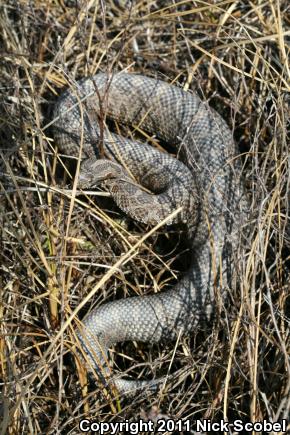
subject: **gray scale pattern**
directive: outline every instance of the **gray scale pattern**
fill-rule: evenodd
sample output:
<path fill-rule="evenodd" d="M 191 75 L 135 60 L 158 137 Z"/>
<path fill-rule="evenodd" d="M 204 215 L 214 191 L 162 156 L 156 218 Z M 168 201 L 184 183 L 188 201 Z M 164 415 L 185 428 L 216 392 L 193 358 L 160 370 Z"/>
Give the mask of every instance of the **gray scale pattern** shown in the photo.
<path fill-rule="evenodd" d="M 240 209 L 243 201 L 243 191 L 237 175 L 240 168 L 236 157 L 237 152 L 230 130 L 222 118 L 196 95 L 161 81 L 139 75 L 120 73 L 110 76 L 100 73 L 93 77 L 81 80 L 73 90 L 69 89 L 58 100 L 54 114 L 57 119 L 54 126 L 56 144 L 64 155 L 78 157 L 82 130 L 84 138 L 80 182 L 83 187 L 92 186 L 101 183 L 109 189 L 118 206 L 135 219 L 152 224 L 159 222 L 179 206 L 183 206 L 182 212 L 170 223 L 184 221 L 188 223 L 193 251 L 191 266 L 186 276 L 173 289 L 144 297 L 134 297 L 105 304 L 93 310 L 83 321 L 83 331 L 79 334 L 89 361 L 103 380 L 110 378 L 120 392 L 126 392 L 147 386 L 152 387 L 156 382 L 119 379 L 112 377 L 105 361 L 108 347 L 119 341 L 134 340 L 153 343 L 162 340 L 174 340 L 180 332 L 188 334 L 210 320 L 214 311 L 216 291 L 220 291 L 223 299 L 231 282 L 233 271 L 233 253 L 238 247 L 238 231 L 246 212 Z M 175 147 L 183 161 L 178 161 L 166 153 L 162 153 L 147 144 L 127 139 L 111 133 L 105 127 L 104 136 L 105 159 L 99 160 L 98 155 L 99 126 L 98 119 L 100 95 L 107 117 L 125 124 L 138 126 Z M 151 195 L 138 187 L 137 182 L 157 193 Z"/>

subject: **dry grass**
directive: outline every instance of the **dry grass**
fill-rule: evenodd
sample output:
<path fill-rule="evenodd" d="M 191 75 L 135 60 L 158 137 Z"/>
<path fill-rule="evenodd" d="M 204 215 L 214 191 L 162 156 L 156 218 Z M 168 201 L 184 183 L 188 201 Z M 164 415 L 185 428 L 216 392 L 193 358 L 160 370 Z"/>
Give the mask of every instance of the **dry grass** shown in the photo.
<path fill-rule="evenodd" d="M 172 418 L 191 418 L 269 420 L 288 418 L 290 398 L 289 333 L 289 261 L 290 247 L 289 212 L 289 149 L 287 145 L 287 126 L 289 111 L 289 26 L 286 0 L 201 2 L 197 1 L 137 1 L 121 9 L 117 2 L 80 1 L 78 6 L 69 6 L 69 1 L 4 1 L 0 7 L 1 68 L 0 73 L 1 104 L 0 125 L 2 163 L 1 168 L 1 328 L 0 345 L 2 433 L 79 433 L 78 422 L 83 416 L 98 421 L 134 420 L 163 414 Z M 174 374 L 160 393 L 140 394 L 133 400 L 110 396 L 94 383 L 86 384 L 85 373 L 74 363 L 74 329 L 77 309 L 80 316 L 94 305 L 113 299 L 164 288 L 174 283 L 186 268 L 187 248 L 183 237 L 174 232 L 167 237 L 161 228 L 149 234 L 149 229 L 133 223 L 114 209 L 108 213 L 97 205 L 111 207 L 112 203 L 100 196 L 79 197 L 74 190 L 65 190 L 60 183 L 60 170 L 49 125 L 53 105 L 62 88 L 78 78 L 101 70 L 110 71 L 125 69 L 176 82 L 185 88 L 197 90 L 224 116 L 233 131 L 243 157 L 245 181 L 251 205 L 248 227 L 250 233 L 246 255 L 240 257 L 237 288 L 232 290 L 229 303 L 210 331 L 182 339 L 178 343 L 152 348 L 133 343 L 119 346 L 115 362 L 122 368 L 135 367 L 132 374 L 151 377 L 169 370 Z"/>

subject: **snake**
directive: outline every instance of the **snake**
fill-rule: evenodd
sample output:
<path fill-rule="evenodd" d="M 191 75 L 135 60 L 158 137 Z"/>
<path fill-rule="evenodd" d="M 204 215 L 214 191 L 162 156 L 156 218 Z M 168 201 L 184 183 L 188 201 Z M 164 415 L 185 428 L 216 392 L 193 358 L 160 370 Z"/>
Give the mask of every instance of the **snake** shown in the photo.
<path fill-rule="evenodd" d="M 239 250 L 240 230 L 245 216 L 242 206 L 244 191 L 240 175 L 239 153 L 231 131 L 223 118 L 198 94 L 161 80 L 129 72 L 119 72 L 112 74 L 101 72 L 76 82 L 59 96 L 54 109 L 54 139 L 62 158 L 80 159 L 80 173 L 78 182 L 81 188 L 102 186 L 108 190 L 119 208 L 135 220 L 154 226 L 163 221 L 165 226 L 186 224 L 192 253 L 189 270 L 175 285 L 167 290 L 143 296 L 134 296 L 102 304 L 85 315 L 78 333 L 84 359 L 106 385 L 112 385 L 121 393 L 143 390 L 156 384 L 154 380 L 126 379 L 113 374 L 108 365 L 108 349 L 118 342 L 133 341 L 153 343 L 175 340 L 182 334 L 188 335 L 211 322 L 217 308 L 217 301 L 225 302 L 235 274 L 235 255 Z M 121 135 L 108 126 L 107 119 L 146 133 L 147 141 Z M 152 146 L 155 142 L 168 145 L 175 155 L 168 153 L 160 146 Z"/>

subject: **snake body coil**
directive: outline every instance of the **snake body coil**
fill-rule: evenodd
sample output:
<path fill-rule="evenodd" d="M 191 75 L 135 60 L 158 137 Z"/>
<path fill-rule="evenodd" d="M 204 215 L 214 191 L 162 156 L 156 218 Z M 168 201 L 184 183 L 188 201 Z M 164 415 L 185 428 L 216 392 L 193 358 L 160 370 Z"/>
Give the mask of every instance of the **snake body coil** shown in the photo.
<path fill-rule="evenodd" d="M 196 95 L 160 81 L 139 75 L 120 73 L 110 76 L 100 73 L 92 78 L 80 81 L 74 92 L 68 90 L 60 97 L 55 110 L 55 138 L 61 152 L 66 155 L 78 157 L 81 145 L 83 162 L 80 179 L 82 186 L 92 186 L 101 181 L 108 187 L 118 205 L 135 219 L 154 224 L 163 219 L 181 204 L 182 212 L 170 222 L 187 221 L 192 235 L 193 258 L 189 272 L 174 288 L 164 292 L 143 297 L 134 297 L 108 303 L 92 311 L 83 321 L 84 329 L 80 336 L 89 361 L 98 372 L 107 375 L 104 362 L 108 347 L 119 341 L 135 340 L 152 343 L 175 338 L 182 332 L 188 333 L 210 319 L 214 310 L 216 292 L 224 298 L 227 287 L 231 285 L 233 266 L 233 253 L 238 247 L 238 228 L 241 222 L 242 213 L 239 209 L 242 193 L 237 174 L 239 167 L 235 158 L 236 151 L 231 132 L 222 118 Z M 96 153 L 98 140 L 100 135 L 98 117 L 100 110 L 100 100 L 102 109 L 109 118 L 139 127 L 176 147 L 176 151 L 182 156 L 183 163 L 147 145 L 132 141 L 111 133 L 105 128 L 103 136 L 106 159 L 99 160 Z M 122 392 L 148 385 L 147 381 L 116 379 L 113 384 Z M 137 186 L 136 181 L 151 189 L 155 196 L 143 191 Z"/>

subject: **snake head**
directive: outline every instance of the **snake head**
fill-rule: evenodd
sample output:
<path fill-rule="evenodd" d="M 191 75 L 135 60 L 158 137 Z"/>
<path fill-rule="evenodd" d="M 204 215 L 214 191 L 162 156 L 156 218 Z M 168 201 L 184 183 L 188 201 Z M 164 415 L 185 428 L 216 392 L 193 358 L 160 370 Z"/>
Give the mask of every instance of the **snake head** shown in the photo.
<path fill-rule="evenodd" d="M 106 159 L 101 159 L 95 160 L 95 158 L 88 158 L 81 163 L 81 167 L 79 177 L 79 186 L 82 188 L 91 188 L 95 187 L 99 185 L 106 180 L 111 179 L 119 178 L 123 172 L 122 168 L 118 164 Z"/>

